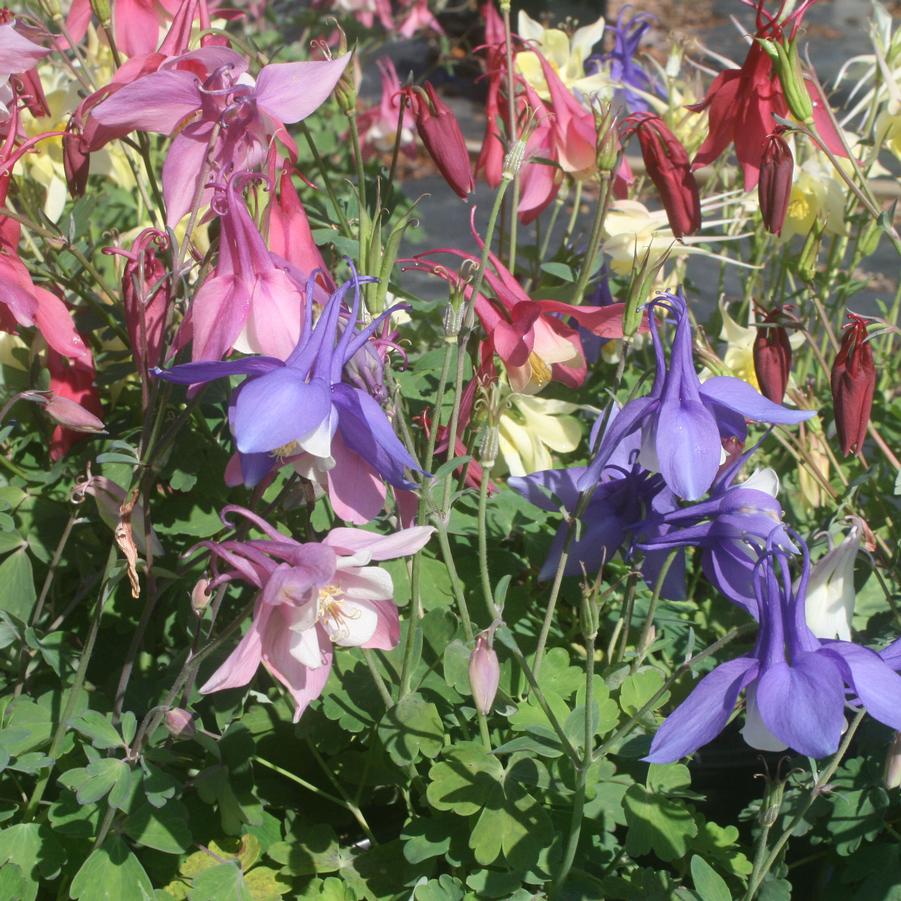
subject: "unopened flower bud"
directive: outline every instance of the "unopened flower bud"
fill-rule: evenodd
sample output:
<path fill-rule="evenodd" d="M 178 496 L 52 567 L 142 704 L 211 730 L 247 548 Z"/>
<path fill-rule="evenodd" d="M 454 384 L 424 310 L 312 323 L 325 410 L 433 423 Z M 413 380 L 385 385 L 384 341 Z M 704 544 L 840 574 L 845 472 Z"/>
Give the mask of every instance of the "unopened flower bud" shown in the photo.
<path fill-rule="evenodd" d="M 615 117 L 609 105 L 601 114 L 596 113 L 597 142 L 596 162 L 598 170 L 603 173 L 611 173 L 615 171 L 619 163 L 622 147 L 617 131 Z"/>
<path fill-rule="evenodd" d="M 479 461 L 486 471 L 490 471 L 493 467 L 496 461 L 499 447 L 499 431 L 497 426 L 490 425 L 485 428 L 482 435 L 480 444 Z"/>
<path fill-rule="evenodd" d="M 759 39 L 760 43 L 771 59 L 785 97 L 786 103 L 793 116 L 803 123 L 813 123 L 813 105 L 803 75 L 796 41 L 785 42 L 771 39 Z"/>
<path fill-rule="evenodd" d="M 693 234 L 699 230 L 701 225 L 701 212 L 699 190 L 691 169 L 691 163 L 685 148 L 659 116 L 646 113 L 628 120 L 634 123 L 634 130 L 638 138 L 642 155 L 648 174 L 660 195 L 672 231 L 676 238 Z"/>
<path fill-rule="evenodd" d="M 418 133 L 427 151 L 449 185 L 464 200 L 475 187 L 468 151 L 457 119 L 453 112 L 437 95 L 432 85 L 427 81 L 424 88 L 405 88 L 408 100 L 413 111 Z"/>
<path fill-rule="evenodd" d="M 777 404 L 782 402 L 788 382 L 792 358 L 792 350 L 787 332 L 783 326 L 777 324 L 782 311 L 778 306 L 769 312 L 764 319 L 765 325 L 759 328 L 753 344 L 753 359 L 756 376 L 762 395 Z"/>
<path fill-rule="evenodd" d="M 782 230 L 792 189 L 793 159 L 790 148 L 778 131 L 767 136 L 764 141 L 758 186 L 759 205 L 766 230 L 778 236 Z"/>
<path fill-rule="evenodd" d="M 167 711 L 164 719 L 166 728 L 174 738 L 183 739 L 191 739 L 196 733 L 196 729 L 193 716 L 187 711 L 181 708 L 174 708 Z"/>
<path fill-rule="evenodd" d="M 876 373 L 872 349 L 868 341 L 866 320 L 854 314 L 850 314 L 851 321 L 847 328 L 831 371 L 831 385 L 836 421 L 836 426 L 843 454 L 856 453 L 862 447 L 867 431 L 876 384 Z"/>
<path fill-rule="evenodd" d="M 805 603 L 805 614 L 807 625 L 817 638 L 831 640 L 836 638 L 845 641 L 851 641 L 851 625 L 856 596 L 854 585 L 854 569 L 857 555 L 864 536 L 864 523 L 858 519 L 844 539 L 816 562 L 811 568 Z"/>
<path fill-rule="evenodd" d="M 106 430 L 103 422 L 95 415 L 73 400 L 59 395 L 53 395 L 44 408 L 46 413 L 58 423 L 64 427 L 77 432 L 92 434 L 103 434 Z"/>
<path fill-rule="evenodd" d="M 890 790 L 901 786 L 901 732 L 896 732 L 890 745 L 885 760 L 883 775 L 883 783 L 885 788 Z"/>
<path fill-rule="evenodd" d="M 106 26 L 111 22 L 111 11 L 110 0 L 91 0 L 90 4 L 93 11 L 103 25 Z"/>
<path fill-rule="evenodd" d="M 486 631 L 477 636 L 475 648 L 470 658 L 469 669 L 469 677 L 472 694 L 477 708 L 481 713 L 487 715 L 491 710 L 498 688 L 500 677 L 500 669 L 498 659 Z"/>
<path fill-rule="evenodd" d="M 195 585 L 191 593 L 191 606 L 194 613 L 199 616 L 203 614 L 210 602 L 212 597 L 208 590 L 209 584 L 209 580 L 205 578 L 200 578 Z"/>
<path fill-rule="evenodd" d="M 504 158 L 502 170 L 502 178 L 508 180 L 513 180 L 519 172 L 524 161 L 526 149 L 526 142 L 520 138 L 514 142 Z"/>

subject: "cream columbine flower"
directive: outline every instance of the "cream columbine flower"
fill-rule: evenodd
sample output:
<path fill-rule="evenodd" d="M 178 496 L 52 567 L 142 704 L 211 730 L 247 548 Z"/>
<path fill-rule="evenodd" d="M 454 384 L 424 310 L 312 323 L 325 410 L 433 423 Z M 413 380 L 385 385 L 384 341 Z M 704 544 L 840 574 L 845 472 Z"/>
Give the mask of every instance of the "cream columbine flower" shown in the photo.
<path fill-rule="evenodd" d="M 576 451 L 582 436 L 582 423 L 572 415 L 579 405 L 559 400 L 514 394 L 508 398 L 508 405 L 499 418 L 499 452 L 511 475 L 522 476 L 534 472 L 552 468 L 555 464 L 550 452 L 567 453 Z"/>
<path fill-rule="evenodd" d="M 748 264 L 715 254 L 701 245 L 745 238 L 748 234 L 730 235 L 697 235 L 685 237 L 678 243 L 668 225 L 666 212 L 662 210 L 651 211 L 637 200 L 619 200 L 612 203 L 604 224 L 605 236 L 602 247 L 610 258 L 610 267 L 616 275 L 627 275 L 632 272 L 636 260 L 644 260 L 645 254 L 649 254 L 649 266 L 654 266 L 664 255 L 677 256 L 692 254 L 699 254 L 743 266 Z M 702 210 L 709 211 L 723 205 L 716 196 L 702 203 Z M 731 220 L 704 220 L 703 228 L 725 224 Z"/>
<path fill-rule="evenodd" d="M 864 536 L 865 528 L 863 522 L 855 518 L 852 527 L 841 543 L 832 548 L 811 567 L 810 576 L 806 597 L 805 615 L 808 626 L 817 638 L 851 641 L 851 623 L 855 605 L 854 572 L 855 561 Z"/>
<path fill-rule="evenodd" d="M 571 37 L 561 29 L 551 28 L 547 29 L 520 10 L 518 21 L 518 34 L 522 39 L 533 43 L 538 51 L 548 60 L 567 88 L 587 97 L 593 95 L 611 96 L 613 87 L 607 76 L 599 73 L 585 75 L 585 61 L 591 53 L 592 49 L 602 38 L 606 22 L 602 17 L 592 24 L 577 29 Z M 539 59 L 534 51 L 522 51 L 517 54 L 515 64 L 518 71 L 544 100 L 550 97 Z"/>
<path fill-rule="evenodd" d="M 806 236 L 819 218 L 823 221 L 827 232 L 834 235 L 844 234 L 844 210 L 847 192 L 846 186 L 831 164 L 824 162 L 819 156 L 806 160 L 799 169 L 792 190 L 781 237 L 784 241 L 796 236 Z M 840 164 L 844 163 L 850 168 L 850 162 L 839 160 Z"/>

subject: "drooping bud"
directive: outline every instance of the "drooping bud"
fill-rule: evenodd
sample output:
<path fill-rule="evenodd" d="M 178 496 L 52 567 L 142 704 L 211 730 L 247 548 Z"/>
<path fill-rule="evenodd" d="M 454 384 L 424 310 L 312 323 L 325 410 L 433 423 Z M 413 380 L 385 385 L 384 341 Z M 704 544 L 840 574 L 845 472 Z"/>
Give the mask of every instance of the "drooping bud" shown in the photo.
<path fill-rule="evenodd" d="M 632 127 L 638 138 L 642 155 L 648 174 L 660 195 L 673 234 L 678 238 L 693 234 L 699 230 L 701 225 L 700 195 L 687 152 L 679 140 L 658 116 L 646 113 L 631 117 Z"/>
<path fill-rule="evenodd" d="M 597 150 L 596 159 L 597 167 L 600 172 L 611 173 L 615 171 L 618 165 L 622 151 L 622 147 L 616 126 L 616 119 L 612 105 L 608 104 L 604 109 L 595 111 L 595 120 L 597 132 Z"/>
<path fill-rule="evenodd" d="M 477 636 L 475 648 L 470 658 L 469 669 L 469 677 L 472 694 L 478 710 L 483 714 L 487 715 L 491 710 L 498 688 L 500 677 L 500 669 L 497 656 L 492 646 L 488 631 Z"/>
<path fill-rule="evenodd" d="M 413 111 L 418 133 L 426 149 L 449 185 L 464 200 L 475 187 L 468 151 L 457 119 L 452 111 L 437 95 L 432 85 L 426 81 L 424 89 L 406 88 L 407 97 Z"/>
<path fill-rule="evenodd" d="M 890 790 L 901 786 L 901 732 L 896 732 L 890 745 L 885 760 L 883 775 L 883 783 L 885 788 Z"/>
<path fill-rule="evenodd" d="M 90 171 L 90 154 L 85 148 L 80 126 L 74 114 L 69 121 L 62 139 L 64 172 L 68 189 L 71 197 L 76 198 L 84 196 Z"/>
<path fill-rule="evenodd" d="M 194 613 L 199 616 L 206 610 L 213 596 L 209 593 L 209 580 L 205 578 L 199 578 L 191 592 L 191 606 Z"/>
<path fill-rule="evenodd" d="M 766 230 L 777 236 L 781 234 L 791 194 L 794 163 L 791 151 L 787 143 L 781 135 L 781 128 L 767 136 L 764 141 L 758 186 L 758 196 L 761 213 Z"/>
<path fill-rule="evenodd" d="M 86 409 L 76 401 L 63 396 L 53 395 L 44 408 L 45 412 L 58 423 L 64 427 L 73 431 L 88 434 L 100 434 L 105 433 L 105 426 L 101 419 Z"/>
<path fill-rule="evenodd" d="M 179 739 L 191 739 L 196 733 L 196 729 L 193 715 L 181 708 L 172 708 L 166 712 L 164 720 L 166 728 L 173 737 Z"/>
<path fill-rule="evenodd" d="M 149 369 L 159 364 L 163 348 L 164 333 L 171 293 L 171 281 L 166 264 L 156 254 L 168 247 L 168 239 L 165 234 L 153 229 L 146 229 L 137 238 L 124 268 L 122 284 L 125 318 L 131 346 L 138 371 L 142 376 Z"/>
<path fill-rule="evenodd" d="M 765 325 L 758 328 L 753 347 L 754 369 L 761 392 L 765 397 L 777 404 L 782 402 L 787 386 L 792 360 L 792 350 L 787 332 L 783 326 L 778 324 L 782 311 L 780 306 L 770 311 L 764 318 Z"/>
<path fill-rule="evenodd" d="M 876 383 L 876 374 L 872 349 L 867 340 L 867 329 L 866 320 L 852 313 L 831 372 L 831 385 L 836 421 L 836 426 L 843 454 L 856 453 L 862 447 L 868 426 Z"/>
<path fill-rule="evenodd" d="M 865 527 L 862 521 L 857 520 L 843 541 L 824 555 L 811 567 L 806 599 L 805 611 L 807 624 L 815 636 L 822 639 L 837 639 L 851 641 L 851 622 L 855 605 L 854 572 L 856 558 L 861 545 Z"/>

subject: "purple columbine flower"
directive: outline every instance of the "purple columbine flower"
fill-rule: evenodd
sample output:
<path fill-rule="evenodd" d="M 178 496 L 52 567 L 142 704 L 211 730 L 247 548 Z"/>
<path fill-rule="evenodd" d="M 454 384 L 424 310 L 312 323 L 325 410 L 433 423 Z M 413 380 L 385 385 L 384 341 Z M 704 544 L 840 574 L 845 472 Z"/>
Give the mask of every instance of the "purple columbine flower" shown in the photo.
<path fill-rule="evenodd" d="M 759 445 L 751 449 L 724 468 L 715 481 L 708 500 L 659 514 L 653 511 L 637 547 L 646 552 L 666 552 L 674 548 L 697 546 L 700 550 L 703 573 L 725 597 L 744 608 L 758 620 L 759 616 L 753 576 L 758 558 L 769 540 L 788 553 L 798 553 L 797 548 L 782 525 L 782 508 L 776 497 L 779 486 L 778 477 L 772 469 L 758 470 L 742 483 L 734 483 L 737 473 Z"/>
<path fill-rule="evenodd" d="M 308 285 L 305 321 L 299 341 L 286 361 L 266 356 L 251 356 L 232 361 L 187 363 L 168 370 L 154 369 L 154 375 L 177 384 L 193 385 L 235 375 L 248 376 L 230 398 L 229 423 L 239 452 L 245 483 L 255 485 L 280 461 L 304 452 L 326 460 L 330 457 L 333 438 L 338 431 L 344 445 L 374 469 L 385 481 L 399 488 L 415 487 L 404 476 L 405 468 L 422 471 L 395 434 L 383 409 L 368 393 L 343 381 L 344 368 L 386 318 L 399 307 L 389 309 L 359 332 L 355 328 L 360 309 L 360 284 L 373 279 L 355 276 L 331 295 L 314 326 L 313 322 L 312 283 L 315 272 Z M 355 297 L 338 338 L 339 322 L 345 295 L 352 286 Z"/>
<path fill-rule="evenodd" d="M 666 93 L 635 59 L 645 33 L 655 20 L 653 15 L 639 12 L 631 16 L 627 15 L 630 6 L 626 5 L 620 10 L 614 30 L 614 47 L 603 54 L 591 57 L 586 62 L 586 70 L 590 72 L 598 69 L 602 63 L 609 63 L 611 78 L 623 85 L 616 93 L 623 101 L 630 113 L 649 111 L 650 107 L 643 94 L 655 94 L 665 99 Z"/>
<path fill-rule="evenodd" d="M 623 440 L 605 464 L 583 515 L 581 535 L 571 543 L 563 575 L 572 576 L 595 572 L 619 550 L 630 557 L 633 542 L 654 537 L 670 528 L 662 522 L 666 515 L 677 508 L 677 500 L 659 474 L 650 473 L 637 463 L 641 441 L 636 433 Z M 577 508 L 580 492 L 577 483 L 585 471 L 585 466 L 566 469 L 550 470 L 508 479 L 508 485 L 540 509 L 557 512 L 562 506 L 570 514 Z M 684 555 L 679 555 L 668 570 L 662 589 L 662 595 L 670 600 L 684 597 Z M 539 576 L 542 581 L 552 578 L 557 569 L 569 526 L 565 523 L 558 528 Z M 654 583 L 668 555 L 668 550 L 646 552 L 641 567 L 643 576 L 650 584 Z M 615 410 L 606 428 L 612 429 L 617 415 Z M 602 420 L 601 416 L 592 433 L 591 444 Z M 646 532 L 646 523 L 653 522 L 652 532 Z"/>
<path fill-rule="evenodd" d="M 755 568 L 754 579 L 761 626 L 753 653 L 721 664 L 703 678 L 683 703 L 670 715 L 656 733 L 646 761 L 662 764 L 680 759 L 713 740 L 728 723 L 742 690 L 746 692 L 748 709 L 743 735 L 751 746 L 767 750 L 791 749 L 817 759 L 836 752 L 845 723 L 845 704 L 863 705 L 871 716 L 895 730 L 901 729 L 901 677 L 893 669 L 890 661 L 875 651 L 849 641 L 819 641 L 808 628 L 805 617 L 805 602 L 810 569 L 809 553 L 802 539 L 792 534 L 803 555 L 802 575 L 794 588 L 787 554 L 774 543 L 769 543 Z"/>
<path fill-rule="evenodd" d="M 640 463 L 650 471 L 660 472 L 669 488 L 682 499 L 697 500 L 705 494 L 716 478 L 723 457 L 722 440 L 733 436 L 743 442 L 747 434 L 746 419 L 769 423 L 794 424 L 812 418 L 814 411 L 793 410 L 767 400 L 746 382 L 736 377 L 718 376 L 701 383 L 695 371 L 692 354 L 692 333 L 685 300 L 681 294 L 663 293 L 648 304 L 650 325 L 656 358 L 656 374 L 651 394 L 628 402 L 607 432 L 593 461 L 579 479 L 577 486 L 581 491 L 595 484 L 612 454 L 624 438 L 640 430 L 641 437 Z M 654 308 L 669 310 L 675 316 L 675 333 L 668 367 L 654 313 Z"/>

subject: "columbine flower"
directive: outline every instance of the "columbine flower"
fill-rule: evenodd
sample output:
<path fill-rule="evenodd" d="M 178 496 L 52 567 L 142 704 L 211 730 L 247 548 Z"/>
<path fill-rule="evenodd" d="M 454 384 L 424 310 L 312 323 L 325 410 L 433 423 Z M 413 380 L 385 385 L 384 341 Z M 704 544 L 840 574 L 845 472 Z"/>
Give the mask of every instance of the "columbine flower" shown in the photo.
<path fill-rule="evenodd" d="M 854 569 L 856 560 L 865 532 L 865 524 L 855 517 L 852 526 L 848 533 L 838 545 L 832 548 L 812 566 L 807 592 L 805 612 L 807 625 L 817 638 L 851 641 L 851 623 L 855 604 Z"/>
<path fill-rule="evenodd" d="M 713 740 L 726 725 L 742 691 L 748 692 L 748 722 L 742 734 L 752 746 L 768 749 L 790 748 L 803 755 L 820 758 L 836 751 L 845 723 L 846 691 L 850 691 L 874 718 L 896 730 L 901 729 L 901 678 L 880 654 L 849 641 L 818 641 L 805 622 L 805 600 L 810 572 L 809 553 L 799 538 L 803 556 L 802 575 L 794 589 L 785 552 L 771 546 L 762 556 L 754 576 L 760 616 L 760 634 L 752 654 L 723 663 L 703 677 L 685 701 L 666 720 L 655 734 L 647 760 L 658 764 L 678 760 Z"/>
<path fill-rule="evenodd" d="M 554 399 L 515 394 L 510 396 L 508 405 L 500 416 L 499 427 L 499 452 L 511 475 L 518 476 L 550 468 L 553 464 L 551 453 L 570 453 L 576 450 L 581 440 L 582 430 L 581 422 L 572 415 L 578 408 L 576 404 Z"/>
<path fill-rule="evenodd" d="M 627 403 L 610 430 L 606 433 L 595 458 L 579 481 L 580 490 L 586 488 L 596 481 L 608 459 L 622 439 L 640 430 L 642 435 L 641 462 L 648 470 L 660 472 L 669 487 L 679 496 L 687 500 L 699 499 L 712 484 L 722 461 L 722 440 L 731 436 L 743 441 L 746 435 L 745 418 L 763 422 L 788 424 L 801 422 L 814 415 L 814 411 L 794 411 L 768 401 L 742 380 L 726 376 L 715 377 L 701 383 L 694 369 L 691 330 L 685 299 L 680 295 L 663 294 L 650 304 L 650 320 L 657 362 L 656 377 L 650 394 Z M 675 316 L 676 324 L 669 365 L 665 363 L 663 345 L 652 313 L 657 308 L 667 309 Z"/>
<path fill-rule="evenodd" d="M 391 152 L 395 139 L 401 101 L 401 84 L 394 64 L 390 57 L 381 57 L 376 61 L 381 75 L 381 98 L 379 104 L 358 114 L 357 121 L 363 146 L 364 158 L 368 158 L 377 152 Z M 415 156 L 416 151 L 414 127 L 415 123 L 409 103 L 404 106 L 399 149 L 409 157 Z"/>
<path fill-rule="evenodd" d="M 564 575 L 573 576 L 595 573 L 620 550 L 629 558 L 634 543 L 645 537 L 645 525 L 678 508 L 677 501 L 659 474 L 647 472 L 638 462 L 640 439 L 636 433 L 624 439 L 606 462 L 583 515 L 581 536 L 571 541 Z M 563 509 L 572 515 L 578 504 L 580 491 L 577 485 L 585 470 L 584 466 L 566 469 L 540 471 L 522 478 L 510 478 L 507 484 L 536 506 L 552 513 Z M 551 579 L 556 572 L 569 527 L 568 523 L 562 523 L 555 535 L 539 575 L 540 580 Z M 663 586 L 663 596 L 674 600 L 684 596 L 684 557 L 680 554 L 670 567 Z M 641 568 L 645 580 L 653 585 L 668 554 L 667 550 L 651 550 L 642 557 Z M 615 408 L 604 432 L 609 434 L 619 413 Z M 592 434 L 591 443 L 604 417 L 599 417 Z"/>
<path fill-rule="evenodd" d="M 576 30 L 571 37 L 559 29 L 546 29 L 523 11 L 519 11 L 518 34 L 524 41 L 528 42 L 547 59 L 566 88 L 587 96 L 610 90 L 610 82 L 606 75 L 597 73 L 586 75 L 585 63 L 594 47 L 603 37 L 605 25 L 603 17 L 590 24 Z M 550 94 L 538 53 L 527 49 L 516 54 L 515 65 L 517 70 L 543 99 L 550 100 Z"/>
<path fill-rule="evenodd" d="M 390 573 L 371 562 L 410 556 L 423 548 L 434 530 L 430 527 L 414 527 L 386 536 L 358 529 L 342 528 L 332 529 L 321 542 L 300 543 L 270 526 L 249 511 L 239 507 L 225 507 L 222 516 L 235 512 L 246 517 L 267 535 L 266 539 L 201 543 L 211 554 L 215 575 L 208 588 L 239 580 L 259 590 L 250 628 L 228 658 L 200 689 L 202 694 L 247 685 L 261 664 L 290 692 L 295 704 L 295 723 L 310 703 L 321 694 L 331 670 L 334 646 L 392 649 L 399 640 L 399 620 Z"/>
<path fill-rule="evenodd" d="M 831 165 L 827 164 L 818 156 L 806 160 L 797 171 L 797 175 L 791 189 L 781 236 L 785 241 L 797 236 L 806 237 L 817 221 L 822 222 L 827 233 L 834 235 L 844 234 L 845 229 L 844 210 L 846 199 L 846 187 Z"/>
<path fill-rule="evenodd" d="M 358 333 L 355 328 L 360 310 L 360 283 L 370 280 L 355 277 L 340 287 L 329 299 L 315 325 L 312 320 L 313 302 L 306 303 L 306 320 L 297 345 L 285 361 L 265 356 L 254 356 L 230 361 L 189 363 L 166 370 L 154 369 L 154 375 L 177 384 L 191 385 L 236 375 L 248 376 L 232 396 L 228 420 L 240 454 L 245 483 L 256 484 L 275 466 L 305 452 L 320 459 L 325 469 L 335 465 L 333 438 L 339 436 L 341 452 L 351 453 L 361 478 L 373 471 L 395 487 L 414 487 L 404 476 L 405 467 L 421 471 L 394 433 L 383 409 L 368 393 L 342 381 L 344 368 L 393 309 L 388 310 Z M 343 299 L 352 286 L 355 297 L 340 334 L 337 338 Z M 355 473 L 347 472 L 351 485 Z"/>
<path fill-rule="evenodd" d="M 221 177 L 230 171 L 253 168 L 264 159 L 275 136 L 290 141 L 283 126 L 301 121 L 315 111 L 330 95 L 350 59 L 349 53 L 335 59 L 271 64 L 262 68 L 255 82 L 247 73 L 247 61 L 230 49 L 217 46 L 208 46 L 165 61 L 157 71 L 138 77 L 92 109 L 92 117 L 105 128 L 104 141 L 138 130 L 175 135 L 162 174 L 168 225 L 173 227 L 191 208 L 211 139 L 216 138 L 211 156 L 214 175 Z"/>

